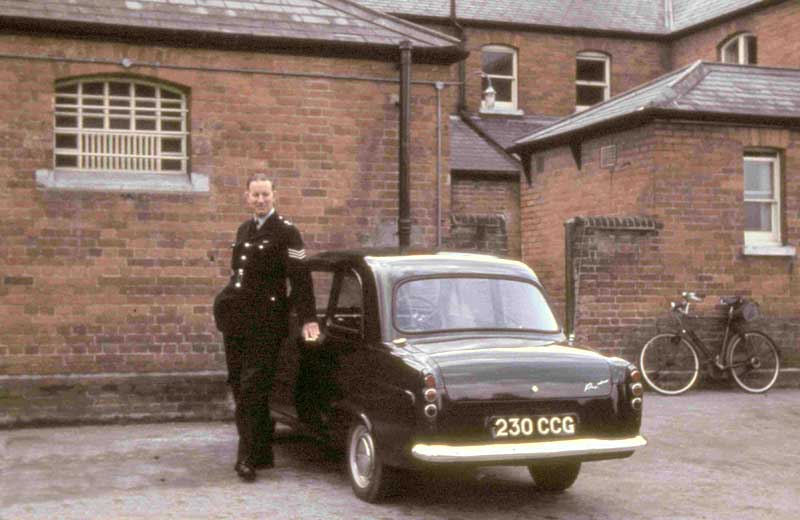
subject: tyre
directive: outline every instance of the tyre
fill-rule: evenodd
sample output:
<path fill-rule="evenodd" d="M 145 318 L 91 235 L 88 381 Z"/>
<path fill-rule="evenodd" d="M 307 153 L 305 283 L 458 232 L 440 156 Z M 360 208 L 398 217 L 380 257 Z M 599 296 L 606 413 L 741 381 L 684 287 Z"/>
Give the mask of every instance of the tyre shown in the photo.
<path fill-rule="evenodd" d="M 639 367 L 646 382 L 654 390 L 665 395 L 678 395 L 688 390 L 696 383 L 699 373 L 699 360 L 694 348 L 686 340 L 675 334 L 661 334 L 655 336 L 648 341 L 642 349 L 639 356 Z"/>
<path fill-rule="evenodd" d="M 538 491 L 555 492 L 563 491 L 573 485 L 577 478 L 581 467 L 581 462 L 544 462 L 528 466 L 528 470 L 534 481 L 535 487 Z"/>
<path fill-rule="evenodd" d="M 348 433 L 346 454 L 348 474 L 354 494 L 360 499 L 372 503 L 378 502 L 385 497 L 390 483 L 390 469 L 384 465 L 380 452 L 377 448 L 372 432 L 361 421 L 352 423 Z"/>
<path fill-rule="evenodd" d="M 766 334 L 759 332 L 747 332 L 734 338 L 729 349 L 728 362 L 730 373 L 733 379 L 743 390 L 753 393 L 765 392 L 773 386 L 777 379 L 780 367 L 780 358 L 778 349 L 774 342 Z"/>

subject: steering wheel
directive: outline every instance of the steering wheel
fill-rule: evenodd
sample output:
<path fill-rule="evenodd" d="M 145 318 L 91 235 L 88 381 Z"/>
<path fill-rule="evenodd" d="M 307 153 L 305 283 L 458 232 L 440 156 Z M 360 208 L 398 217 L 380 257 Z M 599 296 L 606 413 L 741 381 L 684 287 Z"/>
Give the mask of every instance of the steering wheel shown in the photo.
<path fill-rule="evenodd" d="M 418 330 L 435 329 L 441 327 L 441 322 L 437 307 L 433 302 L 425 298 L 417 296 L 408 296 L 398 300 L 396 319 L 400 328 L 407 330 Z"/>

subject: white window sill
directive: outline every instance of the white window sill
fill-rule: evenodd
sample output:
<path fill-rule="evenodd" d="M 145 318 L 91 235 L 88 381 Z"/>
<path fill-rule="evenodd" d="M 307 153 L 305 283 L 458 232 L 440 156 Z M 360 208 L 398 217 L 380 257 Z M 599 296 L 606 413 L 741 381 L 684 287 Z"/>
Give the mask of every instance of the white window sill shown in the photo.
<path fill-rule="evenodd" d="M 489 115 L 512 116 L 524 116 L 524 111 L 517 109 L 508 109 L 496 108 L 489 110 L 484 108 L 480 108 L 479 113 L 482 115 Z"/>
<path fill-rule="evenodd" d="M 745 244 L 743 252 L 745 256 L 777 256 L 796 257 L 796 248 L 793 246 L 785 246 L 765 244 Z"/>
<path fill-rule="evenodd" d="M 209 193 L 209 180 L 207 174 L 192 173 L 188 175 L 172 174 L 126 173 L 85 172 L 49 170 L 37 170 L 35 174 L 37 187 L 44 189 L 72 191 L 129 192 L 164 193 Z"/>

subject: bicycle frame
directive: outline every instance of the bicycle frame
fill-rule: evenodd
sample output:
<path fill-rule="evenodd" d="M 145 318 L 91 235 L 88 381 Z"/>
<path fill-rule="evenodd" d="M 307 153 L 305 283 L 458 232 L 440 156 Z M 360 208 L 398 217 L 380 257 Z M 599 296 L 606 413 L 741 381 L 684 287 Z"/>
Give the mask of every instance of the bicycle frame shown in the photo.
<path fill-rule="evenodd" d="M 684 318 L 689 316 L 690 301 L 685 300 L 685 304 L 677 304 L 673 302 L 673 313 L 680 326 L 679 336 L 691 344 L 700 353 L 703 358 L 702 363 L 705 367 L 712 362 L 719 370 L 725 370 L 731 368 L 723 362 L 726 359 L 729 346 L 734 338 L 741 333 L 739 328 L 733 319 L 733 306 L 729 306 L 727 313 L 728 314 L 723 342 L 718 353 L 713 350 L 695 333 L 693 329 L 684 323 Z"/>

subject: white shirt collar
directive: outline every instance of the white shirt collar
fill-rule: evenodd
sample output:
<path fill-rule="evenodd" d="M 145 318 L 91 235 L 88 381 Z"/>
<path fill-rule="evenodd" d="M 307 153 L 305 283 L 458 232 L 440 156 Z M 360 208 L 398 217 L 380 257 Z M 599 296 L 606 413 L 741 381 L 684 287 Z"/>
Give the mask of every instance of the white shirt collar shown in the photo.
<path fill-rule="evenodd" d="M 258 217 L 254 217 L 254 221 L 256 222 L 257 228 L 259 228 L 264 224 L 267 219 L 269 219 L 275 211 L 275 208 L 272 208 L 270 212 L 265 216 L 262 218 Z"/>

